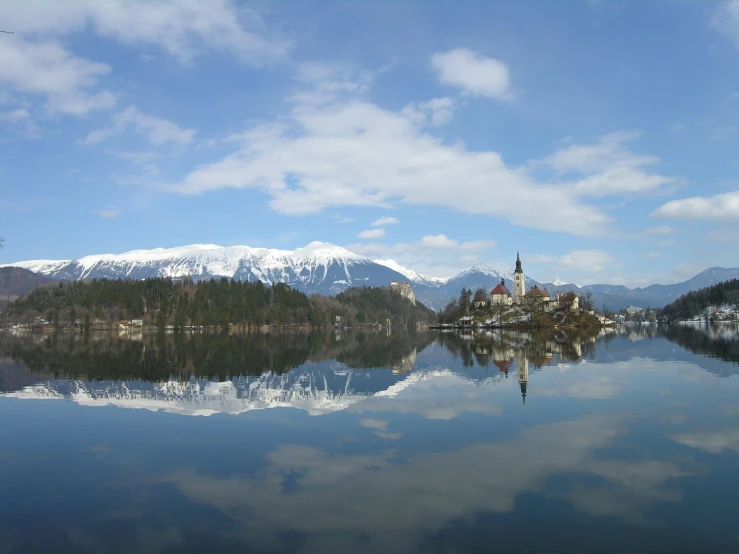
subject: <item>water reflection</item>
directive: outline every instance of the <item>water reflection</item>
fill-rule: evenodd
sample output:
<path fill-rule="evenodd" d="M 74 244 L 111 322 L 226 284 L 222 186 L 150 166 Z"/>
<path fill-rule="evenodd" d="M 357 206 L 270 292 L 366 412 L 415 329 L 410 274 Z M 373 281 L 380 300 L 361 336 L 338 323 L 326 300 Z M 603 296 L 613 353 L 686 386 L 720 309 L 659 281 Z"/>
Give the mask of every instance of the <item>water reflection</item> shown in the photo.
<path fill-rule="evenodd" d="M 136 552 L 489 552 L 492 545 L 512 552 L 622 552 L 627 549 L 652 552 L 734 552 L 739 547 L 737 462 L 739 439 L 736 364 L 694 353 L 680 330 L 627 327 L 587 337 L 562 333 L 535 335 L 516 333 L 369 335 L 342 333 L 238 336 L 143 335 L 133 342 L 127 337 L 2 337 L 0 428 L 0 495 L 0 551 Z M 182 418 L 162 413 L 189 414 L 242 413 L 239 417 Z M 728 339 L 724 330 L 700 342 L 703 348 Z M 73 402 L 22 402 L 45 395 Z M 99 408 L 110 404 L 147 410 Z"/>

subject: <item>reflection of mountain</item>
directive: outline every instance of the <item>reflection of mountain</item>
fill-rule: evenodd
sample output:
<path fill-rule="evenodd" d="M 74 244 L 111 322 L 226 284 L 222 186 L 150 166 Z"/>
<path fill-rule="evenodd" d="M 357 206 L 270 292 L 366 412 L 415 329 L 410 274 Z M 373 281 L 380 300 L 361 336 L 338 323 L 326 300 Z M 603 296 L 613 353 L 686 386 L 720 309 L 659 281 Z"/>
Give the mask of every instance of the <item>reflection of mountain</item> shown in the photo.
<path fill-rule="evenodd" d="M 284 374 L 266 373 L 260 376 L 244 376 L 219 382 L 193 378 L 183 381 L 173 379 L 162 382 L 151 382 L 138 380 L 122 381 L 82 381 L 70 379 L 49 379 L 26 386 L 5 396 L 26 399 L 67 399 L 82 405 L 95 406 L 111 405 L 121 407 L 164 411 L 184 415 L 210 415 L 220 413 L 236 414 L 254 410 L 281 407 L 288 407 L 303 410 L 312 415 L 322 415 L 342 410 L 371 398 L 390 399 L 430 381 L 442 379 L 448 385 L 451 378 L 455 386 L 466 386 L 483 391 L 500 380 L 500 376 L 477 378 L 457 374 L 448 370 L 426 369 L 407 374 L 401 374 L 384 369 L 367 371 L 353 370 L 335 362 L 325 362 L 318 364 L 308 363 Z M 464 394 L 466 408 L 474 409 L 468 394 Z M 374 410 L 379 406 L 372 404 Z"/>
<path fill-rule="evenodd" d="M 230 414 L 275 407 L 293 407 L 315 415 L 339 411 L 372 397 L 393 398 L 401 391 L 435 379 L 451 379 L 457 385 L 465 383 L 474 388 L 494 382 L 489 375 L 462 375 L 428 366 L 414 371 L 418 353 L 424 350 L 435 335 L 368 333 L 345 333 L 340 337 L 330 333 L 226 336 L 208 335 L 144 335 L 138 340 L 123 339 L 109 334 L 85 341 L 77 335 L 52 337 L 39 336 L 1 337 L 0 344 L 9 358 L 21 361 L 36 374 L 11 361 L 0 365 L 0 390 L 10 391 L 8 395 L 20 398 L 65 398 L 84 405 L 107 405 L 165 411 L 191 415 Z"/>

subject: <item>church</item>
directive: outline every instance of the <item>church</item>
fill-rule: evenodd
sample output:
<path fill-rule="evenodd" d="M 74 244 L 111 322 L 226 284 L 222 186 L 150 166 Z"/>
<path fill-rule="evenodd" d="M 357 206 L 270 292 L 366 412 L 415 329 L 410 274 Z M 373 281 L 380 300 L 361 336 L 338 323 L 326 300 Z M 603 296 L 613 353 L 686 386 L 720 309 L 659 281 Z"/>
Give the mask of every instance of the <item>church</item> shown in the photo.
<path fill-rule="evenodd" d="M 535 285 L 530 291 L 526 292 L 525 287 L 525 275 L 523 271 L 519 253 L 517 253 L 517 257 L 515 269 L 513 277 L 513 289 L 512 304 L 517 305 L 525 305 L 531 307 L 540 307 L 546 312 L 561 308 L 576 312 L 579 310 L 579 298 L 574 292 L 568 292 L 563 294 L 557 293 L 556 298 L 552 298 L 546 290 L 540 288 Z M 499 284 L 493 292 L 493 293 L 501 286 Z"/>

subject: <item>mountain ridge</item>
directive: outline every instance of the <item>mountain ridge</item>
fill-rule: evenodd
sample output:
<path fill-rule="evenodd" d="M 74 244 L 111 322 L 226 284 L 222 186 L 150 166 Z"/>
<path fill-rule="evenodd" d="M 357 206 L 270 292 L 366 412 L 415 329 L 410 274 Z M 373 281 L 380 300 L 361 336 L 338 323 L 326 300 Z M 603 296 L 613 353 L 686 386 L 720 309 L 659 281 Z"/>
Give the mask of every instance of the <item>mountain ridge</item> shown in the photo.
<path fill-rule="evenodd" d="M 389 259 L 373 260 L 331 243 L 315 241 L 293 251 L 243 246 L 221 246 L 210 244 L 196 244 L 178 247 L 147 250 L 134 250 L 120 254 L 89 255 L 75 260 L 32 260 L 0 265 L 0 268 L 18 267 L 51 279 L 72 280 L 95 278 L 127 278 L 138 279 L 158 277 L 203 279 L 225 277 L 243 281 L 282 282 L 304 292 L 334 295 L 353 286 L 387 286 L 390 281 L 409 281 L 414 287 L 417 299 L 433 309 L 439 309 L 464 288 L 475 290 L 479 288 L 491 289 L 502 280 L 511 288 L 512 284 L 512 271 L 495 269 L 489 262 L 475 265 L 447 279 L 420 274 Z M 728 279 L 739 278 L 739 268 L 712 267 L 686 281 L 669 285 L 656 284 L 630 289 L 622 285 L 595 284 L 579 286 L 556 279 L 554 283 L 545 283 L 526 277 L 527 290 L 536 285 L 553 293 L 574 291 L 580 294 L 591 294 L 595 307 L 617 310 L 630 305 L 645 307 L 662 307 L 681 295 Z"/>

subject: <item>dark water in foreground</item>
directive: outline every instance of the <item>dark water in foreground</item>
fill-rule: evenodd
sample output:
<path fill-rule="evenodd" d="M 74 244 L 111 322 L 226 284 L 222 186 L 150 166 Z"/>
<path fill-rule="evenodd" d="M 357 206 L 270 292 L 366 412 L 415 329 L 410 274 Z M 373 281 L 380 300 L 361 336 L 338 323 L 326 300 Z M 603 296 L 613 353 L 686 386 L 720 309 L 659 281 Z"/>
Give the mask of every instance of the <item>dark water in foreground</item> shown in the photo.
<path fill-rule="evenodd" d="M 136 336 L 0 336 L 0 553 L 31 552 L 299 552 L 303 553 L 628 552 L 739 552 L 739 345 L 736 325 L 703 329 L 677 328 L 665 334 L 653 328 L 631 328 L 595 338 L 503 334 L 470 336 L 333 333 L 235 337 L 166 335 Z"/>

